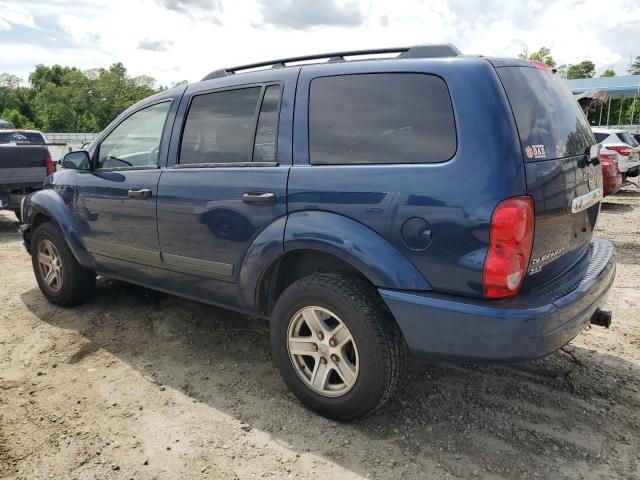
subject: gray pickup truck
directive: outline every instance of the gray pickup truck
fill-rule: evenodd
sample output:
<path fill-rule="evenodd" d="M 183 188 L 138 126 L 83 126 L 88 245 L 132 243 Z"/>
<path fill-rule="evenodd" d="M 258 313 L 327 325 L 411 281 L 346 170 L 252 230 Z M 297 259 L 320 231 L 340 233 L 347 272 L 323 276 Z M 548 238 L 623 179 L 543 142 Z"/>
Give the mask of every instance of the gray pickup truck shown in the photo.
<path fill-rule="evenodd" d="M 14 211 L 19 219 L 22 198 L 27 194 L 42 188 L 43 182 L 47 176 L 55 171 L 55 165 L 46 144 L 46 140 L 41 132 L 29 130 L 0 130 L 0 209 L 9 209 Z"/>

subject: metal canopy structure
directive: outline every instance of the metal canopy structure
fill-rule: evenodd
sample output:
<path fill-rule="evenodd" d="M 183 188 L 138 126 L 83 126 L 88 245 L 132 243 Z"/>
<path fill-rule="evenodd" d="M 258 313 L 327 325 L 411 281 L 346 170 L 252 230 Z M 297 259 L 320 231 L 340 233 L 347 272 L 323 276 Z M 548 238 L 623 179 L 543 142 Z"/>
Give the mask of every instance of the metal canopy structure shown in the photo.
<path fill-rule="evenodd" d="M 570 90 L 575 94 L 583 93 L 588 90 L 604 90 L 610 95 L 611 99 L 636 98 L 640 87 L 640 75 L 630 75 L 629 76 L 601 77 L 585 79 L 566 80 L 566 83 Z"/>
<path fill-rule="evenodd" d="M 566 80 L 567 85 L 574 95 L 581 95 L 593 90 L 598 90 L 606 92 L 609 96 L 606 114 L 606 125 L 611 125 L 610 119 L 611 100 L 619 99 L 621 103 L 618 116 L 617 126 L 621 125 L 623 106 L 625 99 L 632 99 L 633 103 L 630 122 L 630 125 L 634 125 L 634 119 L 637 112 L 639 116 L 637 123 L 640 131 L 640 110 L 635 112 L 635 100 L 640 97 L 640 75 L 628 75 L 630 76 L 602 77 L 584 79 Z M 599 125 L 602 125 L 604 109 L 604 102 L 600 108 Z"/>

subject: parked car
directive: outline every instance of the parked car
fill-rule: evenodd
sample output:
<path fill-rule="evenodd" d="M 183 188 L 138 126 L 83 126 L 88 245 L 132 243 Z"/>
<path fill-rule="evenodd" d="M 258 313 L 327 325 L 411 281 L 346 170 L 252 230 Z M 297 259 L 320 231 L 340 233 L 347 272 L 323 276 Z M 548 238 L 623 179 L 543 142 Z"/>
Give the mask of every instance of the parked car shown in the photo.
<path fill-rule="evenodd" d="M 604 196 L 614 195 L 621 188 L 623 180 L 622 178 L 622 174 L 619 170 L 618 163 L 619 154 L 615 151 L 602 148 L 600 152 L 600 163 L 602 168 L 603 182 L 603 188 Z"/>
<path fill-rule="evenodd" d="M 640 144 L 640 132 L 636 132 L 638 133 L 633 133 L 632 136 L 635 140 L 637 142 Z"/>
<path fill-rule="evenodd" d="M 20 219 L 20 207 L 22 200 L 26 194 L 41 189 L 46 176 L 55 171 L 55 166 L 46 144 L 46 140 L 42 133 L 32 130 L 0 130 L 0 209 L 12 209 Z"/>
<path fill-rule="evenodd" d="M 291 58 L 214 71 L 200 82 L 159 93 L 132 106 L 107 127 L 89 149 L 65 155 L 65 169 L 48 178 L 48 188 L 30 195 L 24 203 L 24 224 L 20 227 L 43 296 L 59 306 L 79 305 L 91 295 L 98 274 L 269 319 L 274 359 L 286 384 L 305 404 L 325 416 L 346 421 L 377 410 L 396 390 L 407 348 L 416 356 L 479 361 L 518 361 L 546 356 L 572 340 L 589 322 L 608 325 L 611 316 L 599 309 L 616 273 L 612 243 L 592 237 L 603 192 L 597 145 L 585 117 L 565 85 L 548 68 L 523 60 L 462 56 L 453 45 L 436 45 Z M 344 58 L 394 52 L 399 57 L 350 60 Z"/>
<path fill-rule="evenodd" d="M 596 140 L 608 149 L 616 151 L 619 155 L 618 167 L 623 176 L 623 180 L 628 177 L 637 177 L 640 173 L 640 145 L 626 130 L 602 128 L 593 128 L 593 130 Z"/>

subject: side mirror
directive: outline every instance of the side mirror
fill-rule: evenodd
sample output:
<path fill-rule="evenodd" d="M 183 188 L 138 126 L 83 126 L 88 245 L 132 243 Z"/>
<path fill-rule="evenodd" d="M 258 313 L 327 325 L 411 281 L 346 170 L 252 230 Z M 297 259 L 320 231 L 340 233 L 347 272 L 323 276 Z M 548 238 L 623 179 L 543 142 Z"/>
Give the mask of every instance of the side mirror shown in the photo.
<path fill-rule="evenodd" d="M 90 158 L 88 152 L 82 150 L 71 152 L 66 154 L 63 158 L 62 162 L 62 166 L 66 169 L 73 169 L 77 170 L 86 171 L 90 170 Z"/>

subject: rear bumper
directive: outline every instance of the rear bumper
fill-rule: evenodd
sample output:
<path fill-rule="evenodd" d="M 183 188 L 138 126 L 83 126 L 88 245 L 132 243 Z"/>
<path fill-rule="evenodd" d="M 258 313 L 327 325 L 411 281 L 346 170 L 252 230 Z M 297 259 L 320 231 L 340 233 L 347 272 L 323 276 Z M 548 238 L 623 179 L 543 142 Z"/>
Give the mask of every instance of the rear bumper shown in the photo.
<path fill-rule="evenodd" d="M 380 289 L 380 293 L 399 325 L 413 355 L 435 358 L 495 361 L 520 361 L 544 357 L 565 345 L 584 329 L 595 312 L 604 302 L 615 277 L 614 247 L 610 242 L 594 238 L 587 254 L 569 271 L 536 289 L 522 294 L 515 298 L 501 301 L 492 301 L 429 293 L 412 293 Z"/>

